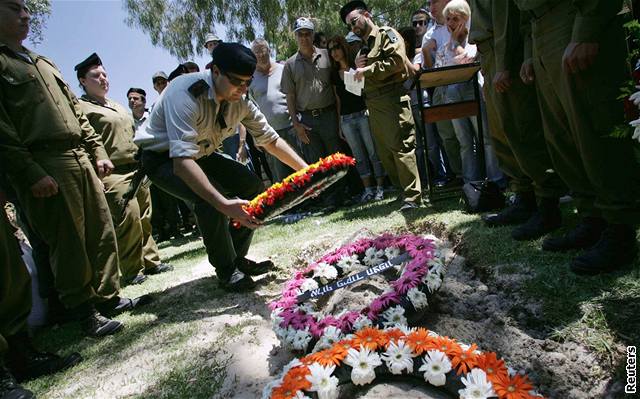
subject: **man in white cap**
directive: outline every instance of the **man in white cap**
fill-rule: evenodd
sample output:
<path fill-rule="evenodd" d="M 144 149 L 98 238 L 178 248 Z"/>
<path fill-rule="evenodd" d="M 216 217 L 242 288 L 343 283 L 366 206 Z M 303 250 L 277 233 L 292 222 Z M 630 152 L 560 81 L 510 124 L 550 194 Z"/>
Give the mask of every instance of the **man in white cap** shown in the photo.
<path fill-rule="evenodd" d="M 159 72 L 154 73 L 152 77 L 152 81 L 154 89 L 159 93 L 157 94 L 161 94 L 163 90 L 167 87 L 168 81 L 168 77 L 166 73 L 162 71 L 157 71 Z"/>
<path fill-rule="evenodd" d="M 210 55 L 213 51 L 213 49 L 215 49 L 222 40 L 216 35 L 212 33 L 208 33 L 205 37 L 204 47 L 206 48 Z"/>

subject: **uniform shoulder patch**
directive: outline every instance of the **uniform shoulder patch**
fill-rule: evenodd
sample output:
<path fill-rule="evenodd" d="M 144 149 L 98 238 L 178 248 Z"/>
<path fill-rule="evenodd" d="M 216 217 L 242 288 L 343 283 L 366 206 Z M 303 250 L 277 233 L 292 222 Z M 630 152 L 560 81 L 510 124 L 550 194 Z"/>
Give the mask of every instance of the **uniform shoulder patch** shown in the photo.
<path fill-rule="evenodd" d="M 210 87 L 207 82 L 203 79 L 201 79 L 191 85 L 188 89 L 189 93 L 196 98 L 204 94 L 208 91 Z"/>
<path fill-rule="evenodd" d="M 389 40 L 392 42 L 390 43 L 395 43 L 398 41 L 398 37 L 394 31 L 392 30 L 385 30 L 385 32 L 389 38 Z"/>

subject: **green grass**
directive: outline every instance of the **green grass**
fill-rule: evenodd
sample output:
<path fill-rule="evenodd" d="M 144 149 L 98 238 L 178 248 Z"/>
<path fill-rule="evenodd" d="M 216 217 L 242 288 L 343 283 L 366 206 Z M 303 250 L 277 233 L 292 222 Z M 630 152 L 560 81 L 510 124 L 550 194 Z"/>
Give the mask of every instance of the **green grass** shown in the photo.
<path fill-rule="evenodd" d="M 357 233 L 365 230 L 375 234 L 385 231 L 436 232 L 449 238 L 481 280 L 491 282 L 504 275 L 513 275 L 520 278 L 518 286 L 505 288 L 504 294 L 541 304 L 541 314 L 516 319 L 521 329 L 536 337 L 581 344 L 596 355 L 604 372 L 621 375 L 624 363 L 620 348 L 640 342 L 640 282 L 637 262 L 633 269 L 606 276 L 587 278 L 574 276 L 567 268 L 573 254 L 551 254 L 540 251 L 541 240 L 525 243 L 511 240 L 509 228 L 485 228 L 478 216 L 461 213 L 457 200 L 444 201 L 404 216 L 395 210 L 398 204 L 387 201 L 344 209 L 326 216 L 310 217 L 293 224 L 270 223 L 256 232 L 250 254 L 256 258 L 271 257 L 280 269 L 267 284 L 265 297 L 252 297 L 253 313 L 267 320 L 269 313 L 265 302 L 276 296 L 283 281 L 291 275 L 291 269 L 303 265 L 305 259 L 314 258 Z M 226 367 L 232 355 L 224 348 L 256 323 L 253 318 L 242 319 L 249 311 L 238 306 L 237 295 L 229 295 L 217 288 L 200 238 L 185 239 L 161 245 L 161 256 L 176 267 L 173 272 L 152 276 L 143 285 L 126 287 L 122 295 L 131 297 L 147 293 L 154 294 L 156 301 L 144 309 L 117 317 L 127 325 L 121 334 L 99 340 L 83 337 L 76 323 L 39 332 L 35 340 L 38 346 L 50 351 L 79 351 L 86 359 L 72 370 L 26 383 L 40 398 L 208 398 L 215 397 L 227 375 Z M 565 223 L 570 225 L 578 221 L 568 205 L 564 205 Z M 239 322 L 220 324 L 226 314 L 239 318 Z M 523 310 L 514 305 L 514 312 Z"/>

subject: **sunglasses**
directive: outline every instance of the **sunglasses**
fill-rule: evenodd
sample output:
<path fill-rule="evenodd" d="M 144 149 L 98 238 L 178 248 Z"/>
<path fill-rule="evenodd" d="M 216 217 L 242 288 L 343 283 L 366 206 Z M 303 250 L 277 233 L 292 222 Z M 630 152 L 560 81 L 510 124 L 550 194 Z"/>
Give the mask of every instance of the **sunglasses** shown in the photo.
<path fill-rule="evenodd" d="M 253 77 L 250 77 L 252 78 L 246 80 L 237 78 L 228 74 L 228 73 L 222 70 L 220 70 L 221 74 L 222 74 L 227 77 L 227 78 L 232 85 L 238 87 L 242 86 L 249 87 L 253 81 Z"/>
<path fill-rule="evenodd" d="M 417 21 L 412 21 L 412 24 L 414 27 L 426 25 L 427 21 L 425 20 L 419 20 Z"/>

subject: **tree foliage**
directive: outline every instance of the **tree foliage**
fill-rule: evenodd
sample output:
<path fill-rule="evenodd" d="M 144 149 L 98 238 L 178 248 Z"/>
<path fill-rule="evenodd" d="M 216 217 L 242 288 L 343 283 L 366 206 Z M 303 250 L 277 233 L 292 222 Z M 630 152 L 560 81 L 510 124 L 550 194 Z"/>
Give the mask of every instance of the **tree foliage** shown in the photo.
<path fill-rule="evenodd" d="M 224 26 L 226 33 L 224 40 L 233 41 L 250 42 L 258 36 L 263 36 L 277 52 L 278 58 L 282 59 L 292 54 L 296 47 L 291 27 L 296 18 L 303 16 L 312 17 L 316 23 L 316 30 L 330 34 L 346 34 L 347 29 L 339 19 L 338 10 L 348 0 L 319 0 L 315 1 L 295 0 L 239 0 L 235 1 L 215 0 L 124 0 L 125 8 L 128 14 L 126 23 L 141 29 L 148 34 L 153 44 L 165 48 L 173 55 L 184 61 L 195 54 L 202 54 L 204 50 L 203 43 L 205 35 L 209 32 L 216 32 L 216 26 Z M 425 4 L 425 0 L 369 0 L 367 3 L 379 23 L 396 27 L 409 25 L 412 12 Z"/>
<path fill-rule="evenodd" d="M 31 17 L 29 41 L 35 45 L 39 44 L 43 38 L 43 32 L 46 26 L 46 22 L 51 12 L 51 5 L 50 0 L 26 0 L 26 4 L 29 8 L 31 12 Z"/>

